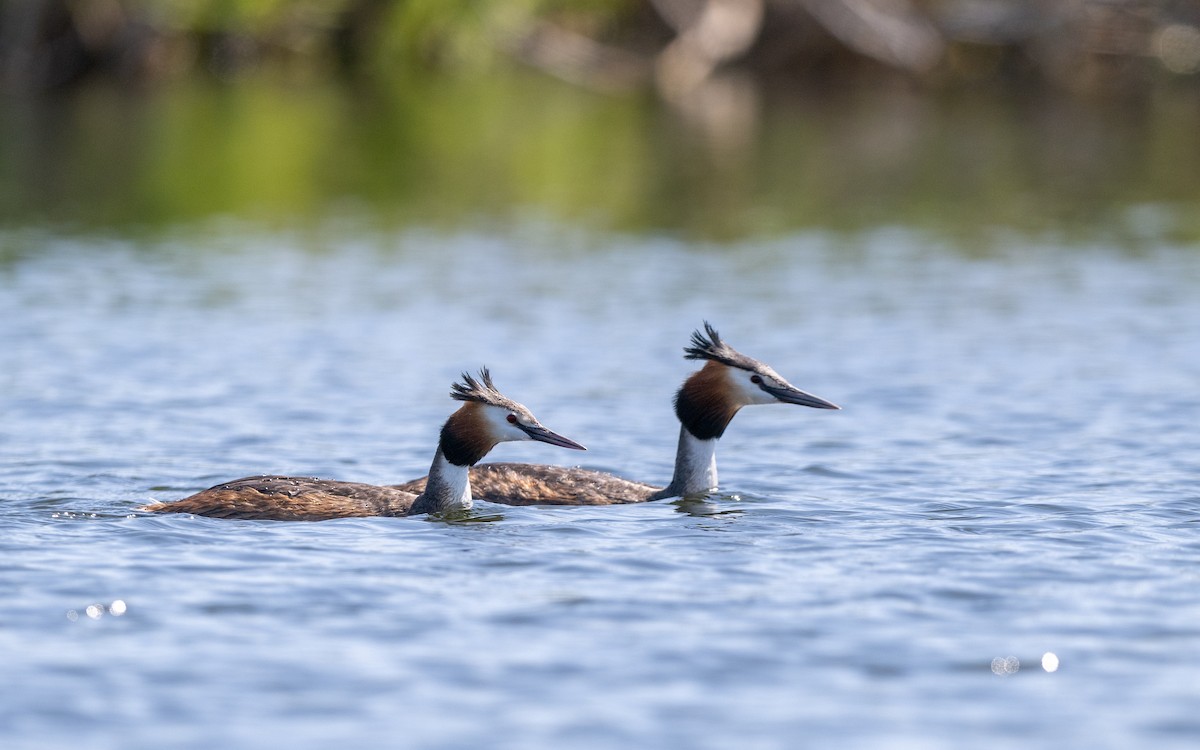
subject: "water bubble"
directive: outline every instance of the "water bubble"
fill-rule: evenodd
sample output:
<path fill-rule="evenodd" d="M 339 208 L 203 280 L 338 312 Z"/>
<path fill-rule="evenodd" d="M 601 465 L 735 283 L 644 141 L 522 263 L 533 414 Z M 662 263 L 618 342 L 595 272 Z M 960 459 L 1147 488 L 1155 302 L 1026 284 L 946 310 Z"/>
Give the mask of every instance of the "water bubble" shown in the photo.
<path fill-rule="evenodd" d="M 108 606 L 108 612 L 114 616 L 120 616 L 126 613 L 127 609 L 126 603 L 122 600 L 115 600 Z"/>
<path fill-rule="evenodd" d="M 1059 667 L 1059 659 L 1055 653 L 1051 652 L 1046 652 L 1041 659 L 1041 665 L 1044 670 L 1049 673 L 1055 672 Z"/>
<path fill-rule="evenodd" d="M 73 609 L 67 611 L 66 616 L 69 621 L 73 622 L 77 621 L 79 616 L 77 611 Z"/>
<path fill-rule="evenodd" d="M 99 620 L 103 615 L 106 609 L 101 605 L 97 604 L 87 605 L 85 612 L 88 617 L 94 620 Z"/>
<path fill-rule="evenodd" d="M 992 660 L 991 665 L 991 669 L 994 674 L 1002 676 L 1006 676 L 1014 674 L 1020 669 L 1020 662 L 1018 658 L 1014 656 L 997 657 Z"/>

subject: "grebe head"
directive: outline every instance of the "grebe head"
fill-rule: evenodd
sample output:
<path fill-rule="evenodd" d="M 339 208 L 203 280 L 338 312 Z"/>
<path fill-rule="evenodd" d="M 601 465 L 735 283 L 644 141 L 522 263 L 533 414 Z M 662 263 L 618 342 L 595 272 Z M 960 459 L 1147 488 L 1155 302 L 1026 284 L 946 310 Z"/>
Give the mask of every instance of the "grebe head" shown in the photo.
<path fill-rule="evenodd" d="M 711 369 L 721 373 L 730 398 L 740 405 L 779 403 L 794 404 L 824 409 L 840 409 L 838 405 L 794 387 L 768 365 L 738 352 L 723 341 L 713 326 L 706 321 L 704 325 L 707 336 L 695 330 L 692 335 L 691 345 L 684 350 L 686 359 L 708 360 L 705 369 Z"/>
<path fill-rule="evenodd" d="M 704 322 L 705 332 L 693 331 L 690 346 L 685 348 L 685 359 L 705 360 L 705 366 L 688 378 L 678 392 L 675 401 L 676 413 L 682 423 L 695 437 L 705 440 L 720 437 L 731 419 L 741 407 L 756 404 L 787 403 L 823 409 L 841 409 L 836 404 L 796 388 L 766 364 L 738 352 L 724 342 L 710 323 Z"/>
<path fill-rule="evenodd" d="M 481 368 L 479 380 L 467 373 L 463 373 L 462 382 L 452 384 L 451 395 L 453 399 L 465 402 L 446 422 L 441 434 L 441 447 L 448 461 L 456 465 L 469 466 L 479 461 L 499 442 L 531 440 L 576 450 L 587 450 L 584 446 L 544 427 L 526 407 L 506 397 L 496 389 L 487 368 Z"/>

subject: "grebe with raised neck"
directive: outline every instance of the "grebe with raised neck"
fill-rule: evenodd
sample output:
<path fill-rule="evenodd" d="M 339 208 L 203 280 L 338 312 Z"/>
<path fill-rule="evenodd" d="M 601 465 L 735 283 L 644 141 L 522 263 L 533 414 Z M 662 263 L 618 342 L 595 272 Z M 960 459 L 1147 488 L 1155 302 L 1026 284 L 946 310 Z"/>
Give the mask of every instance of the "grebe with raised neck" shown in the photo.
<path fill-rule="evenodd" d="M 705 321 L 703 333 L 694 330 L 689 346 L 684 349 L 686 359 L 706 361 L 702 368 L 687 378 L 675 395 L 674 409 L 681 426 L 672 481 L 662 488 L 594 470 L 520 463 L 487 463 L 470 469 L 470 480 L 477 497 L 491 502 L 513 505 L 600 505 L 634 503 L 705 493 L 717 488 L 716 443 L 742 406 L 778 403 L 799 405 L 821 409 L 841 409 L 835 404 L 794 387 L 766 364 L 738 352 L 723 341 L 714 327 Z M 425 487 L 426 477 L 393 487 L 402 491 L 419 492 Z"/>
<path fill-rule="evenodd" d="M 465 403 L 444 422 L 427 483 L 418 492 L 360 483 L 272 475 L 254 476 L 223 483 L 178 501 L 150 504 L 141 510 L 164 513 L 188 513 L 218 518 L 307 521 L 370 516 L 406 516 L 467 510 L 473 506 L 469 469 L 500 442 L 533 440 L 571 449 L 585 450 L 584 446 L 543 427 L 527 408 L 498 392 L 487 368 L 482 368 L 479 380 L 464 372 L 461 383 L 452 384 L 451 398 Z"/>

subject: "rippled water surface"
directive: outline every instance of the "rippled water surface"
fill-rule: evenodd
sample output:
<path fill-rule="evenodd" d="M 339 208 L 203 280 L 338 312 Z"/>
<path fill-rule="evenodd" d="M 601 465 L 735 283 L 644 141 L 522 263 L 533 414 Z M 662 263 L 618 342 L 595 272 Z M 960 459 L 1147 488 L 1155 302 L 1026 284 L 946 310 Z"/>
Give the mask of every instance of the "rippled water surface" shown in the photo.
<path fill-rule="evenodd" d="M 424 747 L 1192 747 L 1200 736 L 1200 256 L 1195 247 L 1061 244 L 1052 238 L 997 237 L 982 250 L 898 230 L 835 236 L 815 233 L 711 247 L 643 237 L 595 236 L 530 224 L 493 231 L 431 232 L 328 228 L 300 234 L 231 229 L 138 241 L 25 233 L 5 235 L 0 272 L 0 631 L 0 734 L 5 748 Z M 481 504 L 469 522 L 382 518 L 309 523 L 233 522 L 186 516 L 148 517 L 136 507 L 251 473 L 280 472 L 387 484 L 424 474 L 451 403 L 446 389 L 461 370 L 489 364 L 502 390 L 529 406 L 547 426 L 589 445 L 586 455 L 533 444 L 502 444 L 491 459 L 583 464 L 662 484 L 670 475 L 677 430 L 669 399 L 694 364 L 680 358 L 689 333 L 707 318 L 738 348 L 769 363 L 800 387 L 844 405 L 841 413 L 780 406 L 746 408 L 733 422 L 718 450 L 722 490 L 706 498 L 602 508 L 513 508 Z"/>

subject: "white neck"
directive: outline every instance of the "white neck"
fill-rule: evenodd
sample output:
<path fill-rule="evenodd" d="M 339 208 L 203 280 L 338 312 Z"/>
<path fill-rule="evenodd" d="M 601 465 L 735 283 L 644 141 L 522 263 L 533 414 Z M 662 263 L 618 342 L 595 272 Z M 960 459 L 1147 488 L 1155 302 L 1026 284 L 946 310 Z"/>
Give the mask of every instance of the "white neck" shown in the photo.
<path fill-rule="evenodd" d="M 439 447 L 429 472 L 425 490 L 414 502 L 408 515 L 434 512 L 441 513 L 458 510 L 469 510 L 473 504 L 469 479 L 469 467 L 452 464 L 444 456 Z"/>
<path fill-rule="evenodd" d="M 673 478 L 670 484 L 657 495 L 661 498 L 683 496 L 707 492 L 717 487 L 718 481 L 715 454 L 717 439 L 702 440 L 695 437 L 685 428 L 681 427 Z"/>

